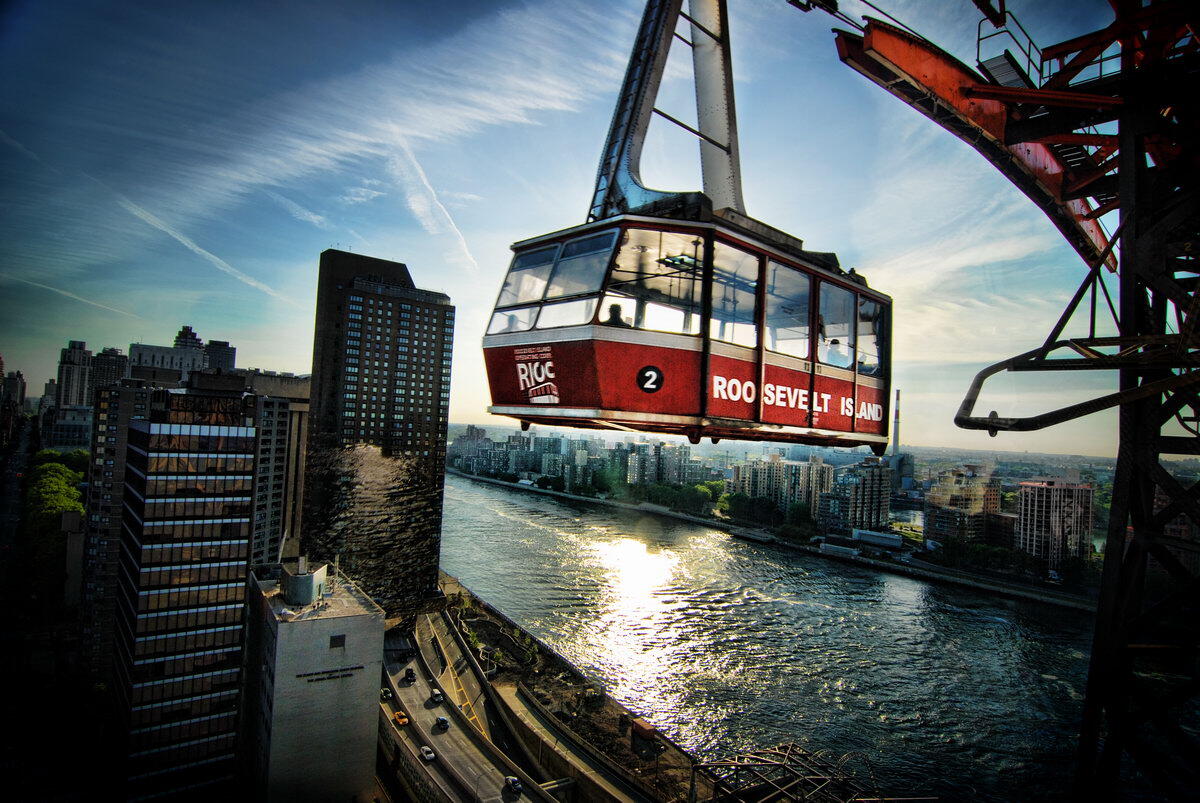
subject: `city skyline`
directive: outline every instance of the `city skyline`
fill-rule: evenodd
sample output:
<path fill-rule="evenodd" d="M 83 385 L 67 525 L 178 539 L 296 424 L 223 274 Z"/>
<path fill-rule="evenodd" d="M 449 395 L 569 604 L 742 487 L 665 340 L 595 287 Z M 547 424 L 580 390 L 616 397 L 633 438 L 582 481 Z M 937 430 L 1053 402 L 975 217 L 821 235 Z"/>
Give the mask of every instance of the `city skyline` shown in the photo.
<path fill-rule="evenodd" d="M 583 3 L 450 4 L 437 12 L 361 4 L 346 10 L 298 9 L 285 22 L 256 4 L 233 11 L 198 7 L 186 18 L 134 6 L 118 20 L 79 4 L 54 8 L 12 7 L 0 59 L 24 81 L 10 83 L 0 103 L 0 164 L 8 176 L 0 277 L 5 362 L 37 384 L 51 376 L 55 356 L 68 340 L 86 340 L 90 348 L 165 341 L 182 323 L 237 344 L 240 364 L 305 374 L 311 362 L 315 256 L 330 245 L 408 264 L 417 285 L 451 294 L 458 308 L 450 421 L 498 426 L 509 423 L 489 416 L 479 341 L 514 241 L 581 222 L 641 2 L 626 0 L 601 11 Z M 975 371 L 1040 343 L 1082 274 L 1082 264 L 1045 217 L 974 152 L 838 63 L 826 15 L 803 13 L 779 4 L 733 3 L 730 14 L 748 212 L 838 256 L 896 299 L 895 386 L 903 389 L 903 439 L 919 445 L 1111 455 L 1116 447 L 1112 415 L 1100 414 L 1038 434 L 1000 436 L 957 430 L 950 421 Z M 693 141 L 666 128 L 650 130 L 642 174 L 652 187 L 690 190 L 700 183 Z M 974 60 L 974 16 L 965 2 L 934 8 L 896 2 L 889 10 L 969 63 Z M 1011 9 L 1041 42 L 1057 41 L 1108 24 L 1110 9 L 1099 3 L 1011 4 Z M 1001 397 L 980 400 L 979 410 L 1026 415 L 1108 389 L 1115 377 L 1101 376 L 1034 388 L 1000 379 Z M 686 117 L 690 77 L 674 53 L 660 104 Z M 53 56 L 65 45 L 77 55 L 69 70 Z M 869 10 L 846 2 L 852 17 Z"/>

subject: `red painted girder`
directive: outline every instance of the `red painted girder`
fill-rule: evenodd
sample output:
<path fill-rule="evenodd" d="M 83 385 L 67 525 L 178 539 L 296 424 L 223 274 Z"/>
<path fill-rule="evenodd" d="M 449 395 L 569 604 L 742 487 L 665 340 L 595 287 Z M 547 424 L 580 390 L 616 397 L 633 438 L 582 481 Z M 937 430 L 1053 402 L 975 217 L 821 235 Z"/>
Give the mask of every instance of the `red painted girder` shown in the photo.
<path fill-rule="evenodd" d="M 1122 105 L 1122 100 L 1116 97 L 1059 90 L 1033 89 L 985 84 L 964 88 L 963 91 L 968 97 L 992 99 L 1010 103 L 1026 103 L 1044 106 L 1065 107 L 1104 110 Z"/>
<path fill-rule="evenodd" d="M 1107 250 L 1108 237 L 1098 222 L 1089 217 L 1094 209 L 1086 199 L 1063 200 L 1065 168 L 1047 145 L 1037 141 L 1005 145 L 1005 129 L 1009 115 L 1009 104 L 1001 100 L 974 95 L 975 90 L 995 88 L 963 63 L 930 43 L 876 19 L 869 19 L 863 36 L 840 30 L 835 32 L 840 59 L 902 99 L 906 97 L 891 84 L 900 80 L 937 99 L 970 133 L 959 131 L 930 116 L 979 151 L 1045 212 L 1090 266 Z M 1116 258 L 1109 252 L 1104 264 L 1116 271 Z M 1057 214 L 1046 207 L 1058 208 Z"/>
<path fill-rule="evenodd" d="M 1073 144 L 1097 146 L 1109 146 L 1116 147 L 1118 140 L 1117 135 L 1105 134 L 1077 133 L 1058 133 L 1026 141 L 1044 144 Z"/>

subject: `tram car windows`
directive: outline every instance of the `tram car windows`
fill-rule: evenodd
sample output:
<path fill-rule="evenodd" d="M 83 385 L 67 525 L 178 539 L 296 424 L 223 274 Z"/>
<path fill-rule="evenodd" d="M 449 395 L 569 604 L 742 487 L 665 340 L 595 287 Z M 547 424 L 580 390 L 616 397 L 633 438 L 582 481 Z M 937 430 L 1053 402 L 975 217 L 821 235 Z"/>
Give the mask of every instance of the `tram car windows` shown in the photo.
<path fill-rule="evenodd" d="M 756 306 L 756 288 L 758 277 L 758 256 L 718 241 L 715 245 L 714 254 L 712 317 L 710 323 L 710 337 L 716 340 L 752 348 L 757 347 Z"/>
<path fill-rule="evenodd" d="M 859 375 L 870 376 L 880 376 L 882 372 L 881 355 L 885 353 L 884 337 L 888 329 L 885 318 L 887 311 L 883 304 L 860 295 L 858 303 L 857 371 Z"/>
<path fill-rule="evenodd" d="M 808 276 L 791 267 L 772 261 L 767 266 L 765 328 L 765 347 L 772 351 L 803 359 L 809 358 L 810 280 Z"/>
<path fill-rule="evenodd" d="M 820 324 L 818 354 L 820 361 L 828 365 L 840 368 L 850 368 L 853 364 L 856 313 L 854 293 L 831 283 L 823 282 L 820 289 Z"/>
<path fill-rule="evenodd" d="M 619 305 L 621 323 L 633 328 L 685 334 L 700 334 L 703 267 L 703 241 L 698 235 L 640 229 L 625 229 L 601 306 L 605 318 L 599 322 L 619 326 L 610 314 L 612 305 Z"/>

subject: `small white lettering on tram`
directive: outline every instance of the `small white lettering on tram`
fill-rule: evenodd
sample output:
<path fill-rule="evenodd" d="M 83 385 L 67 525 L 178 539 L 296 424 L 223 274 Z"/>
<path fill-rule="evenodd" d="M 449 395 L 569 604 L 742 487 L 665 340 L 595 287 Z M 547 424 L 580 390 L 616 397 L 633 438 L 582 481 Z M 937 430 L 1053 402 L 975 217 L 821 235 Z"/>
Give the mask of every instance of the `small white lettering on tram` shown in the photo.
<path fill-rule="evenodd" d="M 817 412 L 829 412 L 833 395 L 828 393 L 810 393 L 807 389 L 766 383 L 763 389 L 763 405 L 784 407 Z M 751 380 L 741 380 L 713 374 L 712 392 L 715 399 L 737 402 L 754 402 L 757 396 L 756 383 Z M 838 410 L 840 415 L 867 421 L 883 421 L 883 408 L 881 404 L 866 402 L 859 403 L 856 415 L 854 398 L 838 396 Z"/>

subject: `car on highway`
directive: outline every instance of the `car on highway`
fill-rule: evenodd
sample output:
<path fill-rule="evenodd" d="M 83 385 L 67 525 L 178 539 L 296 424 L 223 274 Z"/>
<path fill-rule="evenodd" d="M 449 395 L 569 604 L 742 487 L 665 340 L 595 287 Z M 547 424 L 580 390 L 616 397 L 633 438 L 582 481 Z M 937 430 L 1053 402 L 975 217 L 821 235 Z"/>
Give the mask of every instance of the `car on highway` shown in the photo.
<path fill-rule="evenodd" d="M 430 698 L 433 703 L 439 704 L 444 701 L 444 696 L 441 690 L 435 687 L 432 691 Z"/>
<path fill-rule="evenodd" d="M 385 687 L 380 689 L 380 700 L 387 701 L 393 699 L 393 694 L 390 689 Z"/>
<path fill-rule="evenodd" d="M 520 780 L 514 776 L 506 776 L 504 780 L 504 789 L 514 794 L 518 795 L 523 791 L 523 786 Z"/>
<path fill-rule="evenodd" d="M 393 718 L 397 726 L 404 726 L 409 724 L 409 719 L 403 710 L 398 710 L 394 712 Z"/>
<path fill-rule="evenodd" d="M 450 725 L 449 720 L 445 717 L 440 716 L 436 718 L 434 727 L 439 730 L 445 731 L 449 729 Z"/>
<path fill-rule="evenodd" d="M 435 752 L 428 746 L 422 746 L 420 749 L 421 757 L 427 762 L 433 761 L 436 757 Z"/>

